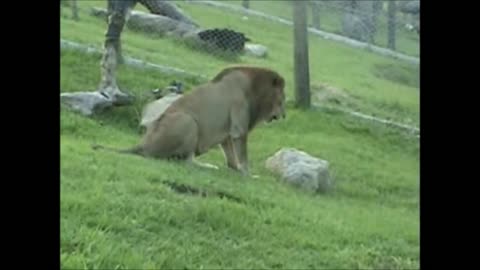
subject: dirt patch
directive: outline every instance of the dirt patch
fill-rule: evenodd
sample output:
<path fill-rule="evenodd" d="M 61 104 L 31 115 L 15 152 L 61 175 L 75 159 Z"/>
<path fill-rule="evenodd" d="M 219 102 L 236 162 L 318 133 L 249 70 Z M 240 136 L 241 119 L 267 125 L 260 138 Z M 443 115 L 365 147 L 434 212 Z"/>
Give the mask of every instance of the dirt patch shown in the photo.
<path fill-rule="evenodd" d="M 332 103 L 339 105 L 346 105 L 351 98 L 345 91 L 339 88 L 328 85 L 324 83 L 316 84 L 311 86 L 311 91 L 313 99 L 313 103 L 314 102 L 319 104 Z"/>
<path fill-rule="evenodd" d="M 181 194 L 204 197 L 210 197 L 215 196 L 223 199 L 223 198 L 239 203 L 243 203 L 243 201 L 239 198 L 230 194 L 220 191 L 207 191 L 191 186 L 171 181 L 162 181 L 162 183 L 166 185 L 172 189 L 174 191 Z"/>

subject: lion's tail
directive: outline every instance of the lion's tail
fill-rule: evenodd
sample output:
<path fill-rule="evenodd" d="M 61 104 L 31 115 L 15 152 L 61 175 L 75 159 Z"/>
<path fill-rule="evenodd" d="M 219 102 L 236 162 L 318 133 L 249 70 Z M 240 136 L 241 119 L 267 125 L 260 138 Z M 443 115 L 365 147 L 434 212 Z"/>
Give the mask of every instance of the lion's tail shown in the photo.
<path fill-rule="evenodd" d="M 115 152 L 125 154 L 131 154 L 142 155 L 143 157 L 143 147 L 142 145 L 138 145 L 127 149 L 118 149 L 105 146 L 97 144 L 92 144 L 91 146 L 93 150 L 97 150 L 101 149 Z"/>

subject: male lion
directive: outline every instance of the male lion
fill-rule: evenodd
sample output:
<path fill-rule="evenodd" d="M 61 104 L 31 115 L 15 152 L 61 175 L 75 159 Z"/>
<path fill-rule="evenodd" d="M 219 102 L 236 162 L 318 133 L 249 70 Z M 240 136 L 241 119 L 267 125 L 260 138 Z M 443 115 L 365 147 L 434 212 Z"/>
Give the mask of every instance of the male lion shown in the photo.
<path fill-rule="evenodd" d="M 224 152 L 227 166 L 240 172 L 244 175 L 249 175 L 248 167 L 247 138 L 250 131 L 258 124 L 264 121 L 268 122 L 286 117 L 285 109 L 284 78 L 276 72 L 266 68 L 247 66 L 226 67 L 209 82 L 200 86 L 173 102 L 170 106 L 158 119 L 153 122 L 139 145 L 125 150 L 118 150 L 98 145 L 91 146 L 95 149 L 102 148 L 124 153 L 130 153 L 152 158 L 165 159 L 178 159 L 188 161 L 204 167 L 217 168 L 213 165 L 197 162 L 194 157 L 203 154 L 216 145 L 220 145 Z"/>

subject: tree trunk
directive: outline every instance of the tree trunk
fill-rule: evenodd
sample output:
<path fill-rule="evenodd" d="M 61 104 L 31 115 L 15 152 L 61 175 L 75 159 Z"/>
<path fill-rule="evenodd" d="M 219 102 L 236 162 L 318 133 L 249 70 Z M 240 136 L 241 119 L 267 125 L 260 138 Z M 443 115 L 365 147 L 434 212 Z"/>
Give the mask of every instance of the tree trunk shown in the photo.
<path fill-rule="evenodd" d="M 306 1 L 293 1 L 294 37 L 294 57 L 295 79 L 295 99 L 296 107 L 305 108 L 309 108 L 311 104 L 310 95 L 309 61 L 308 44 L 307 18 L 306 7 Z"/>
<path fill-rule="evenodd" d="M 193 19 L 188 16 L 179 8 L 172 1 L 164 0 L 139 0 L 138 2 L 143 5 L 153 14 L 165 16 L 182 22 L 188 24 L 198 27 L 199 25 Z"/>
<path fill-rule="evenodd" d="M 319 0 L 312 0 L 310 2 L 312 13 L 312 23 L 314 28 L 316 29 L 320 29 L 320 7 L 318 1 Z"/>
<path fill-rule="evenodd" d="M 243 0 L 242 2 L 242 6 L 247 9 L 249 9 L 249 0 Z"/>
<path fill-rule="evenodd" d="M 396 44 L 396 2 L 392 0 L 391 0 L 388 3 L 388 48 L 394 50 L 396 49 L 395 42 Z"/>
<path fill-rule="evenodd" d="M 115 47 L 111 44 L 107 44 L 104 51 L 101 63 L 101 80 L 97 91 L 83 92 L 73 92 L 61 93 L 61 103 L 66 106 L 85 115 L 89 116 L 102 111 L 108 108 L 118 106 L 125 106 L 133 104 L 135 100 L 135 97 L 123 92 L 118 88 L 115 75 L 117 60 Z"/>

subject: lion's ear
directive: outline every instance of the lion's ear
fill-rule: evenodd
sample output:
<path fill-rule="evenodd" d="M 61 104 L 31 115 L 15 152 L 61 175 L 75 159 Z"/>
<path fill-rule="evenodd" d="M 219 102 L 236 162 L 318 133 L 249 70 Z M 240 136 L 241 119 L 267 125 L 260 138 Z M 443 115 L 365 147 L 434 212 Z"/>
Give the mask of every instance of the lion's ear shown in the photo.
<path fill-rule="evenodd" d="M 280 82 L 278 77 L 274 77 L 272 82 L 272 86 L 276 87 L 279 86 Z"/>
<path fill-rule="evenodd" d="M 283 79 L 279 77 L 275 76 L 277 77 L 274 77 L 272 83 L 273 87 L 282 87 L 283 85 Z"/>

